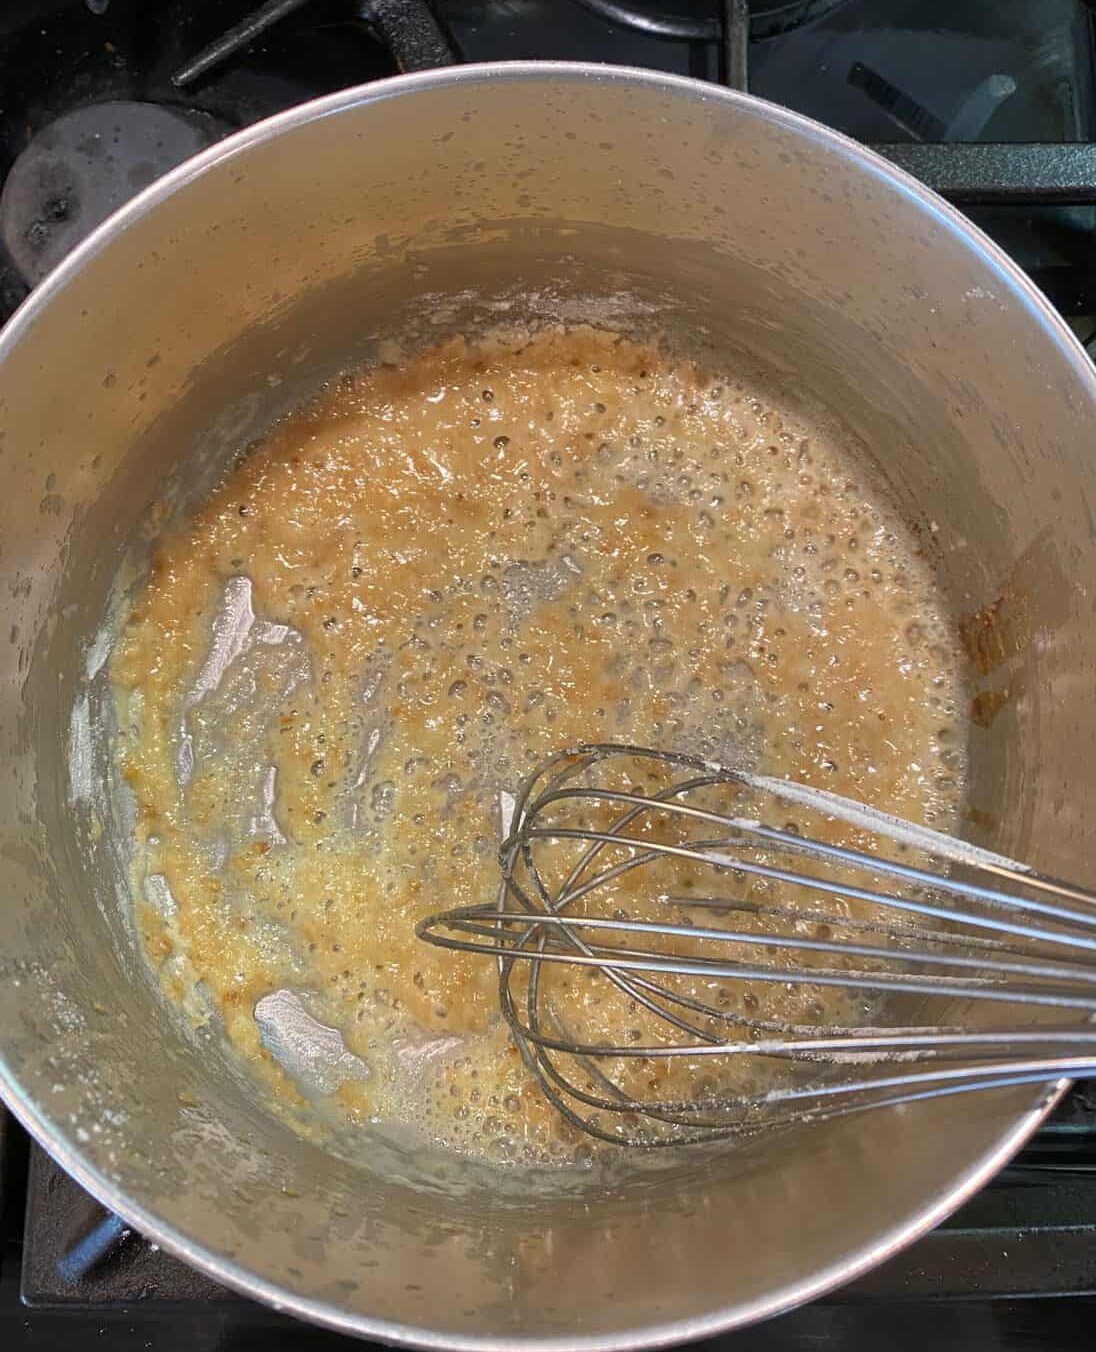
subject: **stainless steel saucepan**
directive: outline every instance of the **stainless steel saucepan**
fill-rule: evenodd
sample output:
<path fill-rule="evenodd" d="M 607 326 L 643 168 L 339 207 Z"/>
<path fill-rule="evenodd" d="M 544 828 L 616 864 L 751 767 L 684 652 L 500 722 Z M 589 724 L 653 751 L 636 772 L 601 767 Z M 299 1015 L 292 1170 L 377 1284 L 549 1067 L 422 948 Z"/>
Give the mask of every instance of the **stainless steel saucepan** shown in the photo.
<path fill-rule="evenodd" d="M 78 1180 L 150 1238 L 231 1286 L 323 1324 L 387 1340 L 436 1347 L 640 1347 L 714 1333 L 784 1309 L 854 1277 L 935 1223 L 984 1182 L 1039 1122 L 1055 1090 L 1018 1089 L 917 1105 L 651 1167 L 628 1155 L 597 1191 L 540 1177 L 518 1188 L 485 1168 L 415 1155 L 382 1135 L 355 1164 L 297 1135 L 267 1112 L 213 1035 L 193 1036 L 167 1014 L 139 959 L 119 895 L 119 842 L 106 789 L 104 631 L 112 579 L 155 501 L 181 502 L 282 411 L 400 325 L 429 333 L 520 311 L 676 330 L 716 353 L 748 352 L 825 400 L 862 436 L 935 559 L 973 650 L 971 838 L 1059 875 L 1090 881 L 1096 802 L 1096 724 L 1091 693 L 1096 657 L 1096 379 L 1081 348 L 1021 274 L 960 215 L 866 150 L 787 111 L 687 80 L 605 67 L 527 64 L 462 68 L 381 82 L 294 109 L 231 138 L 178 169 L 117 214 L 51 276 L 0 335 L 0 858 L 0 1089 L 16 1114 Z"/>

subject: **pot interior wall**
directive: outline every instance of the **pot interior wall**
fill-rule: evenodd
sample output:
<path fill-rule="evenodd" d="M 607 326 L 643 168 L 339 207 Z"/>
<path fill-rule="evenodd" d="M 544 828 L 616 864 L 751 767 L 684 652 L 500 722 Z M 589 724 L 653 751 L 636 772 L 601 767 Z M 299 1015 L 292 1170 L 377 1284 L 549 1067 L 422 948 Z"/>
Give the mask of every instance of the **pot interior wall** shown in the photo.
<path fill-rule="evenodd" d="M 673 1323 L 744 1318 L 807 1293 L 889 1243 L 948 1194 L 1021 1124 L 1034 1096 L 1023 1090 L 935 1103 L 649 1167 L 627 1160 L 588 1208 L 569 1185 L 500 1188 L 489 1173 L 455 1161 L 422 1161 L 380 1141 L 369 1159 L 353 1165 L 302 1139 L 268 1115 L 214 1041 L 201 1046 L 166 1016 L 135 952 L 117 897 L 118 856 L 101 810 L 102 748 L 83 738 L 105 696 L 100 633 L 115 572 L 157 499 L 186 500 L 279 414 L 394 331 L 441 332 L 484 320 L 518 295 L 531 313 L 666 330 L 723 364 L 742 353 L 839 414 L 860 438 L 932 553 L 957 619 L 973 621 L 972 693 L 983 696 L 972 733 L 971 837 L 1085 880 L 1096 728 L 1084 709 L 1096 648 L 1091 609 L 1096 468 L 1084 453 L 1093 400 L 1091 377 L 1033 299 L 936 208 L 836 142 L 752 101 L 701 98 L 688 86 L 531 68 L 391 85 L 388 92 L 338 100 L 177 175 L 163 201 L 154 192 L 47 288 L 0 344 L 0 436 L 8 490 L 0 506 L 3 630 L 12 636 L 0 694 L 0 838 L 9 889 L 0 920 L 0 1037 L 10 1097 L 65 1161 L 100 1191 L 119 1190 L 129 1215 L 196 1260 L 225 1262 L 230 1280 L 257 1279 L 357 1327 L 427 1340 L 589 1335 L 615 1342 Z"/>

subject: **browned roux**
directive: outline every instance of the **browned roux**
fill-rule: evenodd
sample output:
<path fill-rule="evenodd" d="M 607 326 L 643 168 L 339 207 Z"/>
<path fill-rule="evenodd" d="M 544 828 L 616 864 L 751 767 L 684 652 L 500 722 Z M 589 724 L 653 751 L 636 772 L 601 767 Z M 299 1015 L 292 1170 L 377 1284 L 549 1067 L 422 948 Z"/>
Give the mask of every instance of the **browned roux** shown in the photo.
<path fill-rule="evenodd" d="M 351 1118 L 410 1124 L 461 1150 L 497 1158 L 562 1158 L 574 1147 L 523 1071 L 499 1016 L 492 962 L 423 946 L 412 927 L 426 913 L 491 897 L 497 880 L 498 797 L 558 747 L 586 740 L 626 741 L 721 756 L 871 801 L 897 814 L 947 825 L 958 801 L 963 770 L 957 652 L 929 568 L 846 444 L 733 374 L 704 375 L 692 364 L 613 333 L 577 328 L 457 341 L 344 378 L 275 429 L 186 521 L 163 536 L 112 657 L 120 713 L 119 762 L 137 805 L 135 882 L 140 933 L 167 995 L 197 1019 L 220 1016 L 230 1041 L 288 1101 L 314 1100 Z M 255 1002 L 285 988 L 346 1043 L 330 1073 L 306 1084 L 261 1045 Z M 634 1032 L 635 1012 L 603 1000 L 583 1011 L 591 1029 L 616 1041 Z M 842 997 L 800 1008 L 793 993 L 774 986 L 760 997 L 777 1012 L 825 1022 Z"/>

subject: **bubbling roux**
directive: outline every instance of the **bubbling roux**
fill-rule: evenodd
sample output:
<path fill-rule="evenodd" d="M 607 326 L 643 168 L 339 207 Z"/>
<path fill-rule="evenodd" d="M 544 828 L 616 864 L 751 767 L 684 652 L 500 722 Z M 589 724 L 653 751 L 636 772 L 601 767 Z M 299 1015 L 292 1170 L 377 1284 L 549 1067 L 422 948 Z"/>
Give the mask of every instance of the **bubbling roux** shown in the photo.
<path fill-rule="evenodd" d="M 139 933 L 166 995 L 196 1020 L 221 1019 L 227 1039 L 296 1115 L 334 1113 L 342 1122 L 403 1124 L 455 1149 L 493 1159 L 571 1160 L 579 1140 L 542 1099 L 506 1034 L 491 960 L 430 949 L 413 935 L 416 920 L 450 906 L 483 902 L 496 889 L 500 798 L 558 747 L 596 739 L 666 747 L 790 776 L 946 829 L 957 811 L 964 766 L 957 649 L 927 562 L 844 436 L 732 372 L 713 375 L 651 343 L 577 326 L 454 340 L 344 377 L 272 431 L 189 517 L 159 539 L 147 579 L 135 593 L 111 661 L 118 706 L 118 765 L 136 803 L 133 885 Z M 732 996 L 760 1014 L 822 1024 L 849 1017 L 848 995 L 772 984 Z M 572 1001 L 588 1040 L 650 1037 L 635 1009 L 561 973 L 558 995 Z"/>

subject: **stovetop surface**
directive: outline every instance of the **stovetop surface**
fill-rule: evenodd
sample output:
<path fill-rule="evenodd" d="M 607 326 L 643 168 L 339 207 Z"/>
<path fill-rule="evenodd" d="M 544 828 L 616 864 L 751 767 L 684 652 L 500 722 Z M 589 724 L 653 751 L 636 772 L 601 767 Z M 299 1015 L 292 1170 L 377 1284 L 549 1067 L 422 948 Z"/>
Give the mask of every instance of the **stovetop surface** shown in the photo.
<path fill-rule="evenodd" d="M 275 111 L 349 85 L 450 60 L 579 59 L 639 65 L 721 82 L 735 75 L 720 25 L 725 0 L 434 0 L 302 0 L 276 23 L 212 45 L 255 13 L 246 0 L 5 0 L 0 15 L 0 323 L 51 265 L 115 205 L 193 150 Z M 1096 336 L 1096 59 L 1091 8 L 1073 0 L 752 0 L 752 37 L 746 52 L 750 90 L 911 160 L 961 202 L 1042 284 L 1086 342 Z M 848 1289 L 755 1329 L 713 1340 L 728 1351 L 865 1347 L 1062 1350 L 1087 1346 L 1096 1313 L 1096 1082 L 1079 1084 L 1012 1166 L 938 1230 Z M 301 1325 L 235 1296 L 125 1230 L 94 1203 L 8 1119 L 1 1121 L 0 1349 L 226 1349 L 350 1347 L 343 1337 Z M 112 146 L 88 188 L 88 133 Z"/>

